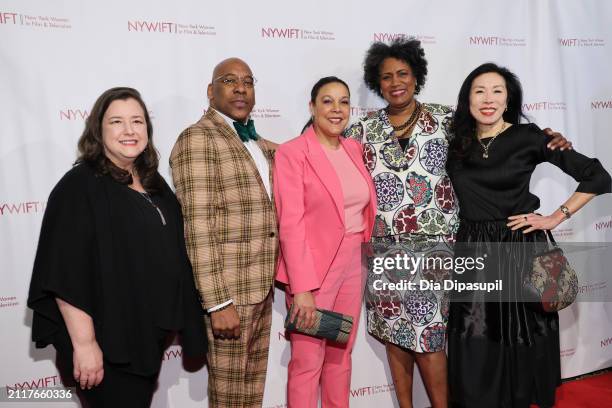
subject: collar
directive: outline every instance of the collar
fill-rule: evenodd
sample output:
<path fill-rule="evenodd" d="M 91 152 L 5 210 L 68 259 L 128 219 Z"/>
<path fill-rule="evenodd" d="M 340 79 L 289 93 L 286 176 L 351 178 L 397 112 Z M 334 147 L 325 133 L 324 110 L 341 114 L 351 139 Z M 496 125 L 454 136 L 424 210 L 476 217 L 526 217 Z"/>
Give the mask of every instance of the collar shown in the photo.
<path fill-rule="evenodd" d="M 209 109 L 211 109 L 215 111 L 221 118 L 223 118 L 233 132 L 237 134 L 234 127 L 233 123 L 237 121 L 232 119 L 218 110 L 214 108 L 209 106 Z M 250 114 L 249 116 L 244 122 L 245 126 L 248 121 L 250 118 Z"/>

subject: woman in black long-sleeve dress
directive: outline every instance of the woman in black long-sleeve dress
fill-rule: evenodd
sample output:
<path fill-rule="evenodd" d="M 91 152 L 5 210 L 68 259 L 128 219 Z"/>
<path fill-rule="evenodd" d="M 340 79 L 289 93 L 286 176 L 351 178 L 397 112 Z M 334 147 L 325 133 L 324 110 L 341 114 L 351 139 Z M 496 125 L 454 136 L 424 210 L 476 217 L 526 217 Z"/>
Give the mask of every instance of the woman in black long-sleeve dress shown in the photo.
<path fill-rule="evenodd" d="M 495 264 L 489 259 L 486 270 L 487 279 L 501 279 L 505 288 L 495 302 L 476 292 L 451 304 L 448 328 L 449 344 L 449 377 L 452 403 L 454 407 L 527 408 L 532 403 L 544 407 L 553 407 L 555 400 L 555 389 L 560 383 L 559 314 L 539 312 L 519 300 L 523 275 L 531 270 L 532 252 L 537 245 L 516 245 L 512 243 L 536 243 L 545 241 L 543 230 L 551 230 L 576 212 L 596 195 L 611 192 L 611 178 L 599 162 L 571 150 L 547 150 L 548 139 L 535 124 L 520 124 L 521 117 L 522 91 L 517 78 L 507 69 L 488 63 L 476 68 L 465 80 L 460 91 L 453 126 L 455 137 L 451 144 L 447 168 L 460 204 L 460 225 L 457 236 L 457 244 L 470 243 L 470 251 L 489 251 L 503 248 L 504 254 Z M 545 216 L 533 213 L 540 207 L 539 198 L 529 192 L 530 178 L 537 165 L 544 162 L 552 163 L 579 182 L 576 192 L 552 214 Z"/>

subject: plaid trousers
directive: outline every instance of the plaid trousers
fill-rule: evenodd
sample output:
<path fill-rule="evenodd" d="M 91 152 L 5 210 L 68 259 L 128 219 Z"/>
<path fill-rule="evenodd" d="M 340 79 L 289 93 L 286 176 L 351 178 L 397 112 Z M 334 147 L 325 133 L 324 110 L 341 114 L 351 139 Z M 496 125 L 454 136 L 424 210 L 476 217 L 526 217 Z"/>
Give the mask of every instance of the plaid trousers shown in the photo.
<path fill-rule="evenodd" d="M 267 368 L 272 312 L 272 291 L 263 301 L 253 305 L 235 305 L 240 319 L 241 334 L 239 339 L 233 340 L 228 340 L 214 338 L 209 314 L 205 315 L 206 327 L 209 342 L 208 359 L 208 391 L 209 407 L 220 408 L 258 408 L 262 406 Z"/>

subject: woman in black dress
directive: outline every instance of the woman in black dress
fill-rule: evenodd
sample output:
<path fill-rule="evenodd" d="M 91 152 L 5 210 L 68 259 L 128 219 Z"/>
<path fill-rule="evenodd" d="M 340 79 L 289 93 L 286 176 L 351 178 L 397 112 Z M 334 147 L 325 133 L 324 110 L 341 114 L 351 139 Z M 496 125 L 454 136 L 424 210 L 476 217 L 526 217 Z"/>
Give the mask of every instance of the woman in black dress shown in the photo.
<path fill-rule="evenodd" d="M 167 338 L 173 332 L 181 332 L 184 350 L 187 355 L 203 355 L 207 349 L 202 314 L 184 244 L 182 215 L 176 198 L 157 170 L 158 158 L 152 139 L 152 125 L 145 105 L 138 91 L 131 88 L 113 88 L 103 93 L 95 103 L 78 144 L 79 154 L 76 164 L 57 184 L 50 195 L 43 220 L 27 305 L 34 310 L 32 336 L 38 348 L 52 343 L 56 349 L 58 366 L 64 377 L 74 377 L 80 386 L 79 397 L 93 407 L 149 407 L 154 390 Z"/>
<path fill-rule="evenodd" d="M 460 204 L 460 224 L 457 236 L 458 244 L 471 243 L 470 250 L 479 251 L 503 250 L 505 254 L 494 264 L 490 258 L 484 271 L 488 279 L 503 279 L 504 290 L 494 302 L 475 292 L 451 304 L 448 327 L 449 379 L 452 405 L 456 407 L 473 407 L 526 408 L 532 403 L 544 407 L 553 407 L 555 400 L 555 389 L 560 383 L 559 314 L 539 312 L 523 303 L 513 293 L 519 293 L 523 276 L 531 270 L 531 258 L 536 245 L 515 245 L 511 243 L 536 243 L 545 241 L 544 231 L 553 229 L 576 212 L 596 195 L 612 191 L 610 176 L 598 161 L 571 150 L 550 150 L 546 148 L 548 139 L 535 124 L 521 124 L 522 90 L 516 76 L 506 69 L 488 62 L 475 69 L 466 79 L 461 88 L 452 127 L 455 137 L 450 146 L 447 168 Z M 533 213 L 540 207 L 539 198 L 529 192 L 529 182 L 535 167 L 542 162 L 553 163 L 579 182 L 576 192 L 552 214 L 545 216 Z"/>

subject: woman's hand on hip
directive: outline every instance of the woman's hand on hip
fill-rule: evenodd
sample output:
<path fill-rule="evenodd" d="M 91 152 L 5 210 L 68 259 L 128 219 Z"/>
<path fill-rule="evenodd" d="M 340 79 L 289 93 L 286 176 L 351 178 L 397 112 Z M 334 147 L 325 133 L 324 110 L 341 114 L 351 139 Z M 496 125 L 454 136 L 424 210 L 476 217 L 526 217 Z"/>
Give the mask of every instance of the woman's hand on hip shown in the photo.
<path fill-rule="evenodd" d="M 555 215 L 543 216 L 539 214 L 530 213 L 528 214 L 520 214 L 508 217 L 509 223 L 506 225 L 513 230 L 522 229 L 524 234 L 537 230 L 552 230 L 560 224 L 562 220 Z"/>
<path fill-rule="evenodd" d="M 314 297 L 311 291 L 299 293 L 294 295 L 293 301 L 292 316 L 290 316 L 291 321 L 295 321 L 297 316 L 297 322 L 296 326 L 299 328 L 304 329 L 312 328 L 315 324 L 316 310 L 316 305 Z"/>
<path fill-rule="evenodd" d="M 73 353 L 74 377 L 82 389 L 89 389 L 100 384 L 102 382 L 104 374 L 103 363 L 103 354 L 97 342 L 95 341 L 82 344 L 75 344 Z"/>

